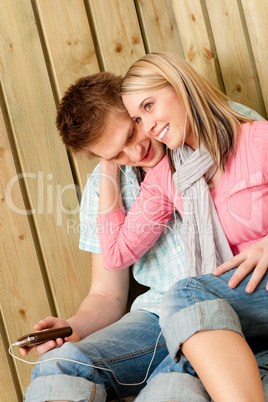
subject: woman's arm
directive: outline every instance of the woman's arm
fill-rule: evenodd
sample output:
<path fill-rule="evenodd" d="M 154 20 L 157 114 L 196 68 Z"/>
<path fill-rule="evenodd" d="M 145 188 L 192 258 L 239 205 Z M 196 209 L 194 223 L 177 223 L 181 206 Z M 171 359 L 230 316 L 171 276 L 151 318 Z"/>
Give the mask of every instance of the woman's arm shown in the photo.
<path fill-rule="evenodd" d="M 99 215 L 103 215 L 120 208 L 123 206 L 120 185 L 120 170 L 118 164 L 113 161 L 107 161 L 101 158 L 100 163 L 100 182 L 99 205 Z"/>
<path fill-rule="evenodd" d="M 122 203 L 119 188 L 120 185 L 118 168 L 112 165 L 113 162 L 101 161 L 102 167 L 101 171 L 100 200 L 106 199 L 100 202 L 99 207 L 99 217 L 97 218 L 99 238 L 104 262 L 104 267 L 109 270 L 118 270 L 123 269 L 138 261 L 147 250 L 152 247 L 164 229 L 174 210 L 174 193 L 168 197 L 168 190 L 174 188 L 171 173 L 167 161 L 162 160 L 153 168 L 149 169 L 136 201 L 126 216 Z M 172 183 L 169 189 L 168 183 Z"/>
<path fill-rule="evenodd" d="M 261 218 L 262 226 L 262 230 L 260 234 L 260 240 L 246 248 L 241 252 L 217 268 L 213 273 L 216 276 L 220 275 L 236 267 L 238 267 L 228 283 L 229 287 L 234 288 L 253 270 L 252 276 L 246 288 L 246 292 L 250 293 L 253 292 L 262 279 L 266 272 L 268 267 L 268 247 L 267 222 L 268 210 L 267 206 L 268 194 L 268 161 L 267 157 L 268 151 L 268 125 L 267 121 L 257 123 L 257 121 L 250 126 L 250 134 L 247 146 L 251 153 L 251 157 L 256 163 L 257 168 L 254 166 L 253 172 L 254 172 L 248 180 L 250 182 L 254 176 L 256 169 L 262 172 L 263 187 L 259 197 L 259 204 L 253 203 L 254 207 L 259 209 L 259 215 Z M 251 220 L 255 223 L 257 219 L 253 214 L 253 210 L 250 210 L 250 215 L 254 218 Z M 268 282 L 266 285 L 266 289 L 268 292 Z"/>

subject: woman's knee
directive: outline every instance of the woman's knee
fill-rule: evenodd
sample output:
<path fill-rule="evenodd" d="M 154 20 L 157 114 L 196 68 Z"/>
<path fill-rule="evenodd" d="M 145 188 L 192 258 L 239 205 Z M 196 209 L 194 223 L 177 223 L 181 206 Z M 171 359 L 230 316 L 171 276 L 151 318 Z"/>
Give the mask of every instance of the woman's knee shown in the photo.
<path fill-rule="evenodd" d="M 242 332 L 239 318 L 229 303 L 221 298 L 209 288 L 210 279 L 207 274 L 205 279 L 202 277 L 187 278 L 180 281 L 171 288 L 163 298 L 160 308 L 160 324 L 163 330 L 171 327 L 176 324 L 179 319 L 182 327 L 186 327 L 186 321 L 190 329 L 190 322 L 195 323 L 194 331 L 202 330 L 225 329 L 233 330 L 242 334 Z M 165 337 L 168 335 L 164 332 Z"/>
<path fill-rule="evenodd" d="M 199 299 L 204 299 L 204 294 L 205 290 L 202 284 L 198 282 L 197 278 L 193 277 L 183 279 L 174 284 L 167 293 L 163 296 L 160 307 L 160 319 L 164 320 L 181 310 L 190 306 L 201 300 Z"/>

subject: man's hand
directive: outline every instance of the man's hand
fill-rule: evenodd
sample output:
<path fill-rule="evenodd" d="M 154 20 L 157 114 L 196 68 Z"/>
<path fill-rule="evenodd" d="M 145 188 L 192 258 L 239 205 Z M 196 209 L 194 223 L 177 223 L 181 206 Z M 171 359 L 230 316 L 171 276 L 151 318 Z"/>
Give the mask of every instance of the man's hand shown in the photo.
<path fill-rule="evenodd" d="M 252 276 L 245 290 L 248 293 L 252 293 L 260 282 L 267 270 L 268 264 L 268 236 L 267 236 L 258 242 L 253 244 L 244 250 L 239 254 L 235 256 L 221 265 L 214 270 L 213 275 L 218 276 L 236 267 L 238 267 L 237 269 L 229 281 L 228 286 L 231 288 L 235 288 L 245 277 L 249 273 L 254 269 Z M 268 292 L 268 281 L 266 285 L 266 289 Z"/>
<path fill-rule="evenodd" d="M 70 342 L 76 342 L 80 340 L 78 334 L 74 332 L 71 336 L 63 339 L 59 338 L 55 340 L 51 340 L 42 344 L 35 346 L 35 350 L 38 355 L 42 355 L 50 350 L 61 346 L 65 342 L 69 341 Z M 37 323 L 34 327 L 35 331 L 40 331 L 50 329 L 58 328 L 71 325 L 68 322 L 60 318 L 52 317 L 47 317 Z M 25 356 L 34 348 L 20 348 L 21 355 Z"/>

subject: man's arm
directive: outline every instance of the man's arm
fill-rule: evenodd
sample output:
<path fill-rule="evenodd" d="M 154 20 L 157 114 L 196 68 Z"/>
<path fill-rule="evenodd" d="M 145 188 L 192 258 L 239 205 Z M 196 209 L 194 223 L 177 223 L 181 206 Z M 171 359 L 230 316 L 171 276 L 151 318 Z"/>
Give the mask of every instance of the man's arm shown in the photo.
<path fill-rule="evenodd" d="M 92 254 L 92 283 L 90 291 L 88 295 L 82 303 L 77 313 L 72 317 L 67 320 L 79 337 L 81 339 L 92 333 L 109 325 L 121 318 L 126 310 L 129 286 L 129 269 L 119 272 L 108 271 L 104 269 L 102 255 L 98 254 Z"/>
<path fill-rule="evenodd" d="M 76 314 L 68 319 L 67 321 L 56 317 L 48 317 L 38 323 L 33 327 L 37 331 L 69 325 L 73 328 L 73 335 L 65 340 L 75 342 L 80 340 L 94 332 L 108 326 L 122 317 L 126 310 L 129 286 L 129 269 L 117 272 L 104 270 L 102 255 L 98 254 L 92 254 L 92 283 L 90 291 L 87 297 L 83 301 Z M 61 346 L 63 342 L 60 338 L 55 341 L 49 341 L 43 344 L 36 346 L 36 352 L 41 355 L 54 348 Z M 21 355 L 27 355 L 31 349 L 20 348 Z"/>

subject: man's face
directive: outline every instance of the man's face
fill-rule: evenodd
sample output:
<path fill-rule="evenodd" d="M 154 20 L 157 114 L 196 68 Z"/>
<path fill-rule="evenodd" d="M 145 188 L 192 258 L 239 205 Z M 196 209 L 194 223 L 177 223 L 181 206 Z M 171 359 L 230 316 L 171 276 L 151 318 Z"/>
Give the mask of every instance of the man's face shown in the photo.
<path fill-rule="evenodd" d="M 138 125 L 135 124 L 129 116 L 121 115 L 114 118 L 110 118 L 107 120 L 106 127 L 99 142 L 90 147 L 90 151 L 102 158 L 108 160 L 112 160 L 119 164 L 147 168 L 154 167 L 163 157 L 165 153 L 164 146 L 158 141 L 154 139 L 146 137 L 142 132 Z"/>

